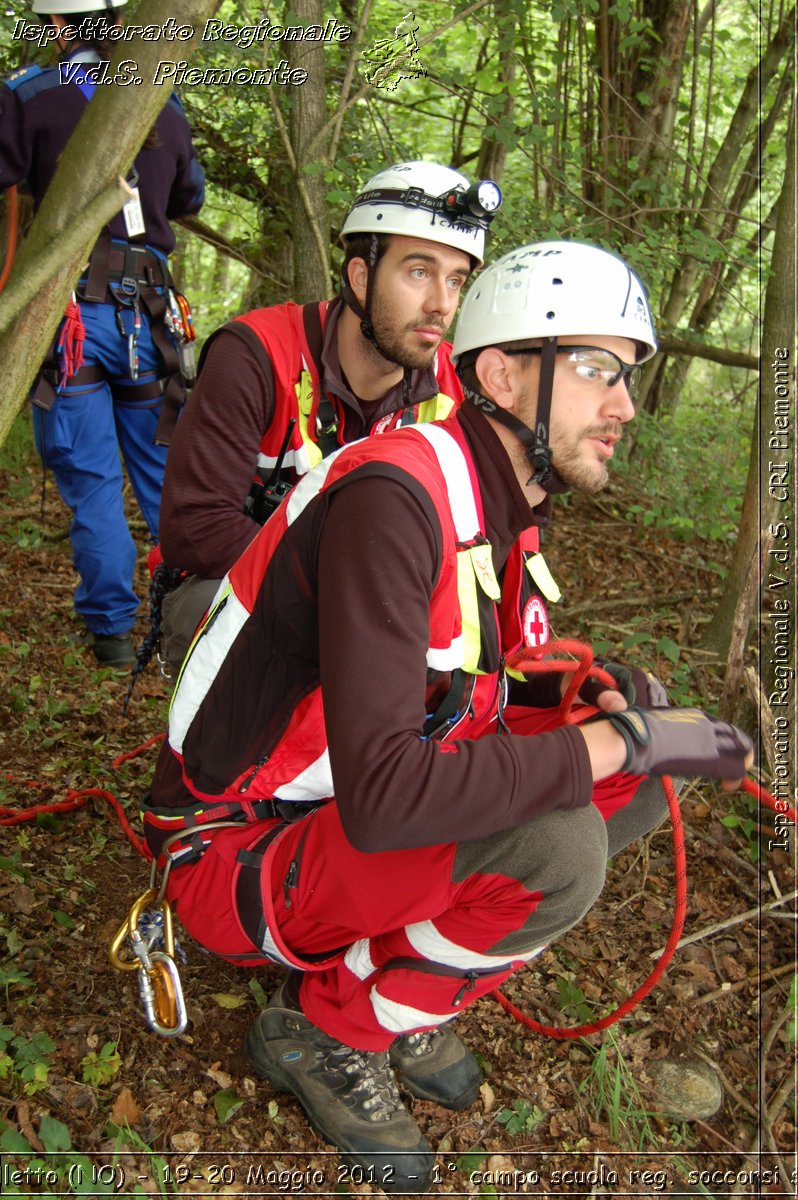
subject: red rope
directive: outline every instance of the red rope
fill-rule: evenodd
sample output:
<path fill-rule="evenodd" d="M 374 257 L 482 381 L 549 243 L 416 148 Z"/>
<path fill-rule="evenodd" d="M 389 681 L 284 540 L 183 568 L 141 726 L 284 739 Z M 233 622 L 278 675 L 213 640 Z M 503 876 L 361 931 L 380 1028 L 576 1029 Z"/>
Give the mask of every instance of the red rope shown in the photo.
<path fill-rule="evenodd" d="M 121 802 L 110 792 L 101 788 L 93 787 L 77 790 L 67 788 L 65 800 L 47 804 L 38 804 L 23 810 L 0 806 L 0 826 L 10 826 L 33 820 L 38 814 L 63 813 L 77 810 L 85 806 L 90 798 L 94 797 L 106 800 L 116 813 L 123 831 L 131 844 L 145 859 L 150 860 L 152 855 L 144 840 L 137 835 L 131 826 Z M 120 755 L 112 761 L 112 766 L 115 770 L 124 762 L 138 756 L 151 746 L 162 740 L 165 734 L 160 734 L 151 738 L 135 749 Z M 45 791 L 50 785 L 34 780 L 23 780 L 23 785 Z M 4 777 L 8 780 L 13 780 L 13 775 L 6 773 Z"/>
<path fill-rule="evenodd" d="M 668 804 L 673 827 L 673 840 L 676 889 L 674 917 L 668 941 L 656 965 L 646 980 L 632 995 L 610 1014 L 591 1023 L 565 1029 L 544 1025 L 523 1013 L 496 988 L 491 994 L 515 1019 L 535 1032 L 557 1039 L 573 1039 L 587 1036 L 607 1028 L 625 1016 L 652 991 L 667 967 L 674 953 L 683 929 L 687 904 L 687 889 L 686 860 L 683 829 L 677 796 L 670 777 L 663 777 L 662 781 Z"/>
<path fill-rule="evenodd" d="M 668 803 L 673 830 L 673 844 L 676 891 L 674 916 L 669 937 L 663 952 L 653 970 L 641 986 L 610 1014 L 593 1022 L 565 1029 L 542 1024 L 521 1011 L 496 988 L 490 993 L 515 1019 L 531 1030 L 559 1040 L 585 1037 L 609 1027 L 624 1017 L 651 992 L 671 961 L 683 929 L 687 904 L 687 883 L 684 835 L 678 800 L 670 777 L 662 776 L 662 783 Z M 536 648 L 523 649 L 508 657 L 507 666 L 527 674 L 556 669 L 573 675 L 559 708 L 564 721 L 569 724 L 584 718 L 585 709 L 579 717 L 571 713 L 571 706 L 583 682 L 590 674 L 614 689 L 618 686 L 609 674 L 594 666 L 591 646 L 574 641 L 558 640 Z M 798 821 L 798 814 L 788 806 L 779 808 L 775 799 L 751 779 L 742 780 L 742 788 L 775 811 L 785 811 L 793 821 Z M 543 657 L 558 653 L 571 653 L 578 661 L 555 662 Z"/>
<path fill-rule="evenodd" d="M 788 805 L 786 801 L 778 800 L 753 780 L 747 777 L 741 783 L 742 789 L 757 799 L 759 803 L 786 817 L 794 824 L 798 824 L 798 810 Z"/>

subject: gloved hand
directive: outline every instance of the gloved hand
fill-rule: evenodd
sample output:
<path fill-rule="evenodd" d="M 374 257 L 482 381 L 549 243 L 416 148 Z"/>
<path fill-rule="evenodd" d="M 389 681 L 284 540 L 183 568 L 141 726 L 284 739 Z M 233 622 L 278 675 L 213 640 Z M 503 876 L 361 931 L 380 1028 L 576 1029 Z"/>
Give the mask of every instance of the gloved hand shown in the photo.
<path fill-rule="evenodd" d="M 666 707 L 668 703 L 667 694 L 663 684 L 656 676 L 635 668 L 597 658 L 595 664 L 611 675 L 616 682 L 616 687 L 629 705 L 635 705 L 646 708 Z M 609 690 L 606 685 L 589 676 L 580 688 L 579 697 L 584 703 L 600 707 L 598 700 L 600 695 Z"/>
<path fill-rule="evenodd" d="M 741 779 L 746 773 L 749 756 L 753 757 L 753 742 L 745 732 L 698 709 L 675 707 L 644 710 L 632 706 L 624 711 L 603 715 L 593 720 L 608 720 L 621 734 L 627 746 L 627 756 L 621 770 L 635 774 L 701 776 L 731 780 Z"/>

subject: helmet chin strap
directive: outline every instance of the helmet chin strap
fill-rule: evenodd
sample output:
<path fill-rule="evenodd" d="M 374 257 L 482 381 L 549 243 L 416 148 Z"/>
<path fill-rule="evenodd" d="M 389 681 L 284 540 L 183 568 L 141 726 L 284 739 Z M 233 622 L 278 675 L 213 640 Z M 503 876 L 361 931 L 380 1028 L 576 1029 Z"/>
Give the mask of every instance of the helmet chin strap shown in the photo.
<path fill-rule="evenodd" d="M 513 414 L 482 395 L 463 385 L 466 397 L 486 414 L 509 429 L 522 445 L 533 472 L 526 485 L 537 484 L 549 495 L 565 493 L 569 490 L 569 486 L 558 473 L 552 464 L 552 453 L 549 444 L 549 424 L 553 387 L 554 368 L 556 360 L 556 338 L 546 338 L 541 351 L 541 364 L 536 411 L 536 424 L 534 430 Z"/>
<path fill-rule="evenodd" d="M 541 360 L 536 412 L 536 426 L 534 432 L 528 429 L 528 438 L 522 438 L 528 457 L 533 468 L 533 473 L 528 482 L 539 484 L 549 495 L 566 493 L 570 488 L 558 473 L 552 463 L 552 454 L 549 442 L 549 431 L 557 341 L 556 337 L 545 339 L 541 352 Z"/>
<path fill-rule="evenodd" d="M 357 299 L 345 274 L 345 269 L 342 275 L 342 293 L 344 301 L 360 320 L 360 330 L 363 337 L 370 342 L 382 357 L 387 361 L 403 367 L 403 378 L 402 382 L 403 392 L 402 402 L 405 407 L 409 404 L 411 368 L 398 363 L 381 345 L 376 335 L 371 314 L 374 284 L 377 266 L 378 243 L 376 234 L 371 234 L 370 239 L 366 291 L 363 306 Z"/>

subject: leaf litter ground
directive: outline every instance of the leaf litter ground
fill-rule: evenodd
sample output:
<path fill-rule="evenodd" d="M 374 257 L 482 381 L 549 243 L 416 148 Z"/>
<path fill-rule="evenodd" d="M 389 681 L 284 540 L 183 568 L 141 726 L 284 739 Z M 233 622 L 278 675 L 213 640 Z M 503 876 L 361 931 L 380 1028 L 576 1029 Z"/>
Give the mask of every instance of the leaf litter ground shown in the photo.
<path fill-rule="evenodd" d="M 37 1154 L 6 1157 L 11 1164 L 117 1164 L 120 1194 L 379 1194 L 377 1185 L 346 1175 L 336 1154 L 309 1128 L 297 1103 L 257 1080 L 241 1046 L 247 1025 L 279 980 L 278 967 L 251 972 L 220 962 L 183 937 L 188 962 L 180 969 L 190 1020 L 187 1034 L 169 1041 L 146 1031 L 134 975 L 118 973 L 108 963 L 107 946 L 149 875 L 106 803 L 92 799 L 75 813 L 2 829 L 0 844 L 0 976 L 7 1001 L 6 1027 L 24 1041 L 45 1033 L 52 1042 L 46 1079 L 26 1092 L 18 1069 L 0 1075 L 0 1129 L 7 1149 L 24 1137 Z M 759 1048 L 784 1011 L 791 983 L 795 931 L 786 906 L 704 936 L 680 950 L 656 990 L 605 1040 L 557 1041 L 530 1032 L 488 996 L 463 1013 L 456 1026 L 486 1069 L 481 1099 L 463 1114 L 409 1098 L 416 1119 L 441 1157 L 434 1195 L 795 1195 L 784 1170 L 795 1165 L 793 1050 L 783 1021 L 764 1057 Z M 141 678 L 126 716 L 121 710 L 128 678 L 98 667 L 85 648 L 71 604 L 75 581 L 66 534 L 69 516 L 49 481 L 43 521 L 39 519 L 41 471 L 24 455 L 0 476 L 7 505 L 0 519 L 0 657 L 5 683 L 0 700 L 1 804 L 18 808 L 63 799 L 67 789 L 103 787 L 118 797 L 133 821 L 158 751 L 152 747 L 113 769 L 114 759 L 140 747 L 164 727 L 169 688 L 153 664 Z M 715 543 L 678 543 L 624 518 L 631 501 L 616 482 L 600 501 L 574 500 L 559 509 L 546 554 L 566 597 L 553 619 L 555 635 L 592 638 L 614 655 L 659 672 L 678 699 L 711 704 L 721 691 L 718 664 L 692 645 L 718 594 L 717 564 L 727 552 Z M 668 936 L 675 894 L 668 823 L 612 862 L 604 895 L 582 923 L 504 986 L 513 1003 L 544 1024 L 575 1025 L 617 1006 L 644 981 Z M 689 897 L 685 934 L 695 934 L 795 889 L 794 857 L 772 846 L 772 820 L 705 784 L 689 784 L 681 800 L 687 838 Z M 712 1117 L 679 1122 L 663 1112 L 651 1079 L 654 1063 L 682 1055 L 715 1066 L 724 1087 L 723 1107 Z M 29 1173 L 18 1194 L 71 1194 L 69 1182 L 47 1187 Z M 773 1157 L 743 1157 L 757 1141 L 781 1154 L 778 1184 Z M 787 1096 L 763 1122 L 760 1114 L 781 1088 Z M 104 1052 L 111 1064 L 97 1079 L 90 1067 Z M 137 574 L 141 593 L 147 594 L 143 551 Z M 62 1156 L 53 1156 L 52 1129 L 60 1130 Z M 721 821 L 733 811 L 746 823 L 730 828 Z M 732 1172 L 719 1183 L 702 1173 Z M 131 506 L 138 542 L 145 538 Z"/>

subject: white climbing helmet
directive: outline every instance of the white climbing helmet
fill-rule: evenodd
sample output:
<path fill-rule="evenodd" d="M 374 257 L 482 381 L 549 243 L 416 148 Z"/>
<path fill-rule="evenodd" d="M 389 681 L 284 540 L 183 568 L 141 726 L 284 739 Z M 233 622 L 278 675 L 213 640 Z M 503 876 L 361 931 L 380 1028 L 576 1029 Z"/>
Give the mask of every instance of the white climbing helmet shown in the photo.
<path fill-rule="evenodd" d="M 58 15 L 67 15 L 92 12 L 100 12 L 103 8 L 110 9 L 122 7 L 126 4 L 128 0 L 33 0 L 32 11 L 37 14 Z"/>
<path fill-rule="evenodd" d="M 506 254 L 479 274 L 463 301 L 454 338 L 452 361 L 456 362 L 465 351 L 531 339 L 570 336 L 618 336 L 634 341 L 638 346 L 637 363 L 644 363 L 658 351 L 647 293 L 637 276 L 621 258 L 596 246 L 575 241 L 555 241 L 529 244 Z"/>
<path fill-rule="evenodd" d="M 501 190 L 491 179 L 472 184 L 459 172 L 436 163 L 415 161 L 397 164 L 378 173 L 369 180 L 355 199 L 347 215 L 340 236 L 344 246 L 351 235 L 384 233 L 421 238 L 461 250 L 476 259 L 480 266 L 484 260 L 485 238 L 488 227 L 501 203 Z"/>

